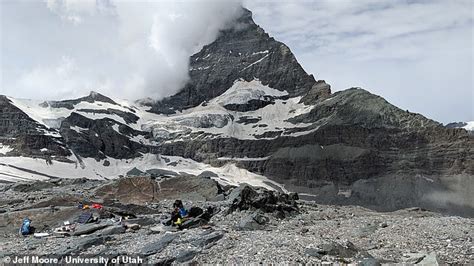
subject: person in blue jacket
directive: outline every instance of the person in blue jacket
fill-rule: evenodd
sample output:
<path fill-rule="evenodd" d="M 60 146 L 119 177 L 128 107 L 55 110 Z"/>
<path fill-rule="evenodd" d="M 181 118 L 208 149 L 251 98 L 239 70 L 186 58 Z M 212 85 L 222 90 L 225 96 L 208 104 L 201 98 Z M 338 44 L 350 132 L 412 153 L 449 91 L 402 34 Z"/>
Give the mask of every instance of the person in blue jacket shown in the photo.
<path fill-rule="evenodd" d="M 188 216 L 188 213 L 183 204 L 181 200 L 176 200 L 173 205 L 175 215 L 176 214 L 178 214 L 179 218 L 174 221 L 176 225 L 180 225 L 182 223 L 183 219 L 184 218 Z"/>

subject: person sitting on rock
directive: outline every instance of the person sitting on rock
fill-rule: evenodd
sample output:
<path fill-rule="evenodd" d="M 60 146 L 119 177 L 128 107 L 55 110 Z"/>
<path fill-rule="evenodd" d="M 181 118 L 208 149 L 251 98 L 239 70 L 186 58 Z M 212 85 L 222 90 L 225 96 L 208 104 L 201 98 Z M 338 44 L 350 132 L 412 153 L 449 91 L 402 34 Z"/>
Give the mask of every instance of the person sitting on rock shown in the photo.
<path fill-rule="evenodd" d="M 185 209 L 183 204 L 181 200 L 176 200 L 173 205 L 173 208 L 178 211 L 182 218 L 186 217 L 188 214 L 187 210 Z"/>
<path fill-rule="evenodd" d="M 173 205 L 174 210 L 173 211 L 171 215 L 171 219 L 174 225 L 180 226 L 183 222 L 185 218 L 186 218 L 188 214 L 186 209 L 185 209 L 183 204 L 181 200 L 176 200 Z"/>

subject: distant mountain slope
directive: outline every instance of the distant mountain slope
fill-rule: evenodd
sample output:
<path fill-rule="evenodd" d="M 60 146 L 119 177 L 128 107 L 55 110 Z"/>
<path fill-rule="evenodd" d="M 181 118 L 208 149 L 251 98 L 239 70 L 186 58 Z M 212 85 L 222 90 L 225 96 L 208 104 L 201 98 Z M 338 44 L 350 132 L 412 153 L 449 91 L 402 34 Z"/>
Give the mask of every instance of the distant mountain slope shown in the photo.
<path fill-rule="evenodd" d="M 445 126 L 448 128 L 462 128 L 469 131 L 474 131 L 474 121 L 470 121 L 468 122 L 456 122 L 450 123 Z"/>
<path fill-rule="evenodd" d="M 303 70 L 288 47 L 272 38 L 253 22 L 250 11 L 245 10 L 234 26 L 222 32 L 216 41 L 206 46 L 190 59 L 190 80 L 177 94 L 157 102 L 147 101 L 130 102 L 113 99 L 95 92 L 85 97 L 71 100 L 44 102 L 16 99 L 4 96 L 0 97 L 0 180 L 15 181 L 61 177 L 114 178 L 122 175 L 141 173 L 145 175 L 204 175 L 226 184 L 248 183 L 269 188 L 297 191 L 304 197 L 327 203 L 358 204 L 381 210 L 391 210 L 412 206 L 418 206 L 446 212 L 474 216 L 474 136 L 461 128 L 449 128 L 421 115 L 401 110 L 381 97 L 357 87 L 331 94 L 330 85 L 321 80 L 317 81 Z"/>

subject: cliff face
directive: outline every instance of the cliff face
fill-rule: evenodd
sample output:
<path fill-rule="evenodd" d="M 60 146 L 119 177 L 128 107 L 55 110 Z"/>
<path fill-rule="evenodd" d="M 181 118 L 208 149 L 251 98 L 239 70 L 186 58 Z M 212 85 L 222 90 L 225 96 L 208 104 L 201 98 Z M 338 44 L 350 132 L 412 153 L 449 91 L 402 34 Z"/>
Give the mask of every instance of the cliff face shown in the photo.
<path fill-rule="evenodd" d="M 4 97 L 0 98 L 0 139 L 9 151 L 4 156 L 25 156 L 57 160 L 75 160 L 70 154 L 75 154 L 82 167 L 96 167 L 94 163 L 84 164 L 82 159 L 93 158 L 106 168 L 113 159 L 119 172 L 112 172 L 107 168 L 93 169 L 103 177 L 115 177 L 136 168 L 144 173 L 148 170 L 209 176 L 222 182 L 235 183 L 258 181 L 260 185 L 282 186 L 286 189 L 306 193 L 306 197 L 328 203 L 359 204 L 382 210 L 391 210 L 412 206 L 420 206 L 432 209 L 472 216 L 474 212 L 472 191 L 474 182 L 474 137 L 465 130 L 446 127 L 421 115 L 399 109 L 380 97 L 357 87 L 331 94 L 329 85 L 321 80 L 317 81 L 303 70 L 288 47 L 272 38 L 253 22 L 250 11 L 245 10 L 234 26 L 221 32 L 216 41 L 206 46 L 190 58 L 189 81 L 179 93 L 149 106 L 116 101 L 96 93 L 79 99 L 35 104 Z M 152 161 L 148 154 L 159 155 Z M 50 114 L 40 117 L 36 114 Z"/>
<path fill-rule="evenodd" d="M 0 95 L 0 145 L 3 147 L 7 147 L 4 152 L 0 152 L 0 156 L 4 155 L 17 156 L 46 156 L 57 155 L 61 157 L 70 155 L 71 153 L 62 142 L 62 137 L 58 134 L 45 126 L 37 122 L 31 118 L 19 108 L 17 107 L 5 96 Z"/>

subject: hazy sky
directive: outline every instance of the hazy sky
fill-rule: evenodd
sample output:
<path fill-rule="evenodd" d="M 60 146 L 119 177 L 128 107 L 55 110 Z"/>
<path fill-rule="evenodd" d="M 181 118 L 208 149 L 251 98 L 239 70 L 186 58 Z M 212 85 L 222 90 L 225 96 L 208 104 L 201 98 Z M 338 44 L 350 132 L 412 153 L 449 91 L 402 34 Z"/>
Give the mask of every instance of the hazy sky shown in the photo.
<path fill-rule="evenodd" d="M 74 0 L 0 0 L 1 16 L 0 93 L 17 97 L 43 99 L 56 99 L 82 96 L 93 90 L 119 98 L 162 97 L 175 93 L 186 80 L 189 56 L 214 39 L 220 30 L 226 27 L 238 13 L 240 1 L 204 1 L 192 0 L 175 2 L 164 1 Z M 473 0 L 433 0 L 427 1 L 405 0 L 367 0 L 255 1 L 245 0 L 243 4 L 253 11 L 255 21 L 274 37 L 289 46 L 307 72 L 314 74 L 317 79 L 325 79 L 335 91 L 357 86 L 384 97 L 393 104 L 413 112 L 418 112 L 441 122 L 474 120 L 474 74 L 473 65 L 474 43 Z"/>

